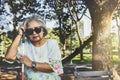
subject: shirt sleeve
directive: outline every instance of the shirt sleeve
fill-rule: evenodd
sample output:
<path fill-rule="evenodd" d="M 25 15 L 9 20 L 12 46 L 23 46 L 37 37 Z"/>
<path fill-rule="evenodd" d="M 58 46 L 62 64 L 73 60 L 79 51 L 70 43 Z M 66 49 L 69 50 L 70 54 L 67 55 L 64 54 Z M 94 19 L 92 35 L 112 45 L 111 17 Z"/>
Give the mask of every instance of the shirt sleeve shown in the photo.
<path fill-rule="evenodd" d="M 48 46 L 49 50 L 49 62 L 50 66 L 53 70 L 53 71 L 57 73 L 58 75 L 63 73 L 63 68 L 61 60 L 61 55 L 60 50 L 58 44 L 56 40 L 50 40 L 48 45 L 49 47 Z"/>

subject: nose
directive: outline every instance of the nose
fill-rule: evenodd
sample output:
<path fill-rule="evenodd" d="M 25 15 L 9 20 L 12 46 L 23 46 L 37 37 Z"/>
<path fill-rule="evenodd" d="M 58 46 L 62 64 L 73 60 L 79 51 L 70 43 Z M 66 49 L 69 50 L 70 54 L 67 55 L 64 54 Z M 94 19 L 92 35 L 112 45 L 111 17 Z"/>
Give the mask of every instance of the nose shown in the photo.
<path fill-rule="evenodd" d="M 34 30 L 33 33 L 33 34 L 37 34 Z"/>

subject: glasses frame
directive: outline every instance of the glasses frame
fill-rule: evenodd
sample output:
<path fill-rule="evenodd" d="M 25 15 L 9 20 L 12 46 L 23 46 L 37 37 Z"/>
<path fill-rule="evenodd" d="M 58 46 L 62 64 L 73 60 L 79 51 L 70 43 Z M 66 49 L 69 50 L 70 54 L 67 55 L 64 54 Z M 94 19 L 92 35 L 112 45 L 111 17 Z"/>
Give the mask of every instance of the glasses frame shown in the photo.
<path fill-rule="evenodd" d="M 25 34 L 28 36 L 33 34 L 33 32 L 37 33 L 38 35 L 42 30 L 43 26 L 37 26 L 39 27 L 36 27 L 33 29 L 28 28 L 25 30 Z"/>

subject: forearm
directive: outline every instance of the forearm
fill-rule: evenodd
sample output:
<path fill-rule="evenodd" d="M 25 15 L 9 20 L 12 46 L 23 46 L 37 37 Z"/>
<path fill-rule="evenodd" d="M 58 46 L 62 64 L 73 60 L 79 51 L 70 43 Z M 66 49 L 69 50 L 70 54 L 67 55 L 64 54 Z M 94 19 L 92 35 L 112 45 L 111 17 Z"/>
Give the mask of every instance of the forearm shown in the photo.
<path fill-rule="evenodd" d="M 22 35 L 17 35 L 16 37 L 10 46 L 7 50 L 5 57 L 6 59 L 11 60 L 15 60 L 16 58 L 17 51 L 19 43 L 21 39 Z"/>
<path fill-rule="evenodd" d="M 43 72 L 50 73 L 48 72 L 53 72 L 53 71 L 49 64 L 48 63 L 44 63 L 36 62 L 36 66 L 35 69 L 40 71 Z"/>
<path fill-rule="evenodd" d="M 25 55 L 21 55 L 20 60 L 21 63 L 24 64 L 29 68 L 30 68 L 34 69 L 35 68 L 37 71 L 46 72 L 52 72 L 53 71 L 49 64 L 47 63 L 39 62 L 35 62 L 30 59 L 30 58 Z M 32 65 L 35 64 L 34 66 Z M 34 67 L 34 68 L 33 68 L 33 67 Z"/>

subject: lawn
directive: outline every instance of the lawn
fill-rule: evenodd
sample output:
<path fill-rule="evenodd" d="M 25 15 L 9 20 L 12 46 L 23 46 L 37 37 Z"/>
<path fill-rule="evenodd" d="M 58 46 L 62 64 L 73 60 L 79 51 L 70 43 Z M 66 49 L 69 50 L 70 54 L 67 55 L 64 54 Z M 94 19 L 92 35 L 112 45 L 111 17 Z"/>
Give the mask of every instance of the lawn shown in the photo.
<path fill-rule="evenodd" d="M 84 55 L 84 60 L 80 60 L 80 55 L 78 55 L 74 58 L 73 58 L 71 62 L 65 63 L 68 64 L 91 64 L 92 62 L 92 54 L 88 53 L 84 53 L 83 57 Z M 120 61 L 120 60 L 117 54 L 114 54 L 113 56 L 113 60 L 114 64 L 118 64 Z M 3 57 L 3 56 L 2 55 L 2 57 Z"/>
<path fill-rule="evenodd" d="M 67 63 L 68 64 L 72 64 L 70 63 L 75 64 L 91 64 L 92 62 L 92 54 L 88 53 L 86 53 L 82 56 L 84 56 L 84 60 L 80 60 L 80 55 L 77 55 L 74 59 L 73 57 L 72 61 Z M 119 55 L 114 54 L 113 56 L 113 60 L 114 64 L 118 64 L 120 61 L 119 57 L 117 56 Z"/>

